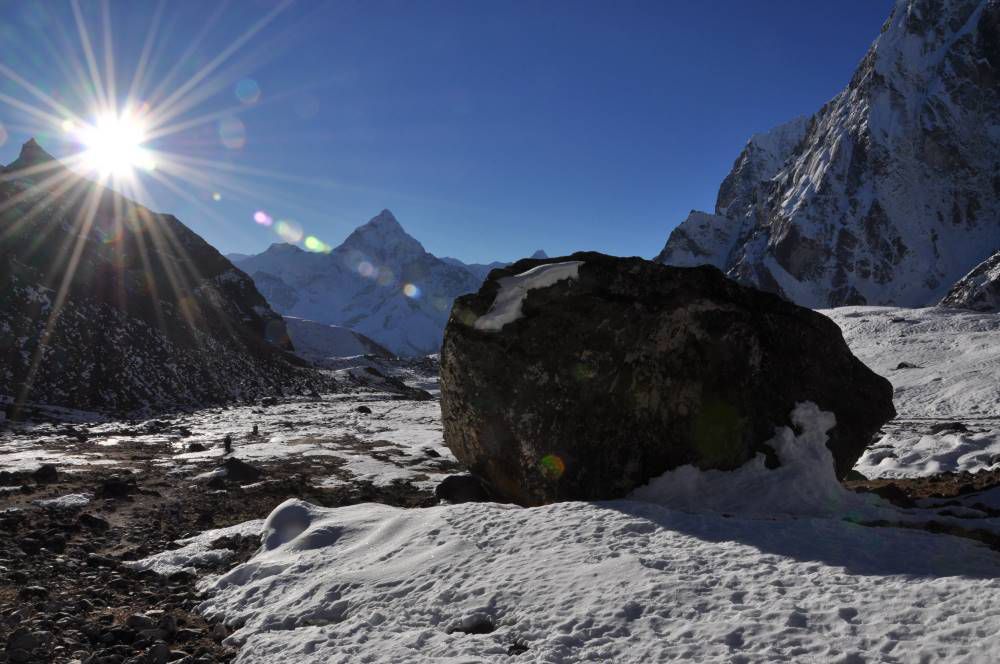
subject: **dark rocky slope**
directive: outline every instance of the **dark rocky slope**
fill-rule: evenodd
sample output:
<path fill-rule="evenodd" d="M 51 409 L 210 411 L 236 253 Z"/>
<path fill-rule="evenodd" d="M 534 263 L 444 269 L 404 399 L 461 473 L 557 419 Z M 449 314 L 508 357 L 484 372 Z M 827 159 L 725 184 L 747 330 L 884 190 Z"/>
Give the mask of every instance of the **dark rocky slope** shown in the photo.
<path fill-rule="evenodd" d="M 27 142 L 18 159 L 0 174 L 0 397 L 7 405 L 15 401 L 103 411 L 155 410 L 252 398 L 264 394 L 317 387 L 327 380 L 284 351 L 291 349 L 281 317 L 273 312 L 247 276 L 173 216 L 155 213 L 107 188 L 73 174 L 31 141 Z"/>

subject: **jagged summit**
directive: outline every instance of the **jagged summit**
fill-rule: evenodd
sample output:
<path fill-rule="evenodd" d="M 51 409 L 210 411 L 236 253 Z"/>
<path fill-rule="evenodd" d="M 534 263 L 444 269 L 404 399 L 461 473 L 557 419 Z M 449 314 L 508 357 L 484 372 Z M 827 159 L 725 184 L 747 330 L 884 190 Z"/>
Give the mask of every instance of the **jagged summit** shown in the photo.
<path fill-rule="evenodd" d="M 751 138 L 720 187 L 715 213 L 694 212 L 672 232 L 658 260 L 674 265 L 714 264 L 737 280 L 780 294 L 800 304 L 813 307 L 865 304 L 924 306 L 937 302 L 959 278 L 1000 248 L 1000 104 L 1000 3 L 995 0 L 897 0 L 891 15 L 844 90 L 809 119 L 798 119 Z"/>
<path fill-rule="evenodd" d="M 529 258 L 536 259 L 544 259 L 549 258 L 548 254 L 544 250 L 540 249 L 534 252 Z"/>
<path fill-rule="evenodd" d="M 57 161 L 55 158 L 42 148 L 35 138 L 31 138 L 22 145 L 18 158 L 6 167 L 6 170 L 13 171 L 26 170 L 31 168 L 40 167 Z"/>
<path fill-rule="evenodd" d="M 384 209 L 377 215 L 351 233 L 334 253 L 343 250 L 359 251 L 374 259 L 383 260 L 404 256 L 413 257 L 422 255 L 427 253 L 421 243 L 406 232 L 390 210 Z"/>

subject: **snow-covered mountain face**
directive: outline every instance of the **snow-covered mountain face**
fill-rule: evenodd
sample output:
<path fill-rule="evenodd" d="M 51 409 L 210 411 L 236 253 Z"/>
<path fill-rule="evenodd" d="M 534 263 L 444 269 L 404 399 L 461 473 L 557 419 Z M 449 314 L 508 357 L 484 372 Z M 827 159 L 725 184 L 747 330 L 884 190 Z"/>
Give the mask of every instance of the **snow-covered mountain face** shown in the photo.
<path fill-rule="evenodd" d="M 391 212 L 385 210 L 357 230 L 329 254 L 307 252 L 289 244 L 275 244 L 263 253 L 238 262 L 238 266 L 253 278 L 259 289 L 278 312 L 318 322 L 352 328 L 401 356 L 414 356 L 437 352 L 454 297 L 478 289 L 481 279 L 463 266 L 450 264 L 428 253 L 417 240 L 405 232 Z"/>
<path fill-rule="evenodd" d="M 798 119 L 750 140 L 720 188 L 714 214 L 694 212 L 672 232 L 657 261 L 682 266 L 713 264 L 740 281 L 781 294 L 800 304 L 813 307 L 867 304 L 914 306 L 936 303 L 958 279 L 1000 247 L 1000 0 L 898 0 L 882 32 L 860 64 L 847 88 L 809 119 Z"/>
<path fill-rule="evenodd" d="M 0 171 L 0 404 L 13 400 L 89 410 L 110 411 L 156 410 L 254 398 L 288 389 L 321 387 L 325 379 L 282 351 L 291 349 L 282 319 L 268 305 L 249 278 L 173 216 L 154 213 L 111 190 L 71 173 L 33 141 L 27 142 L 16 162 Z"/>
<path fill-rule="evenodd" d="M 945 298 L 941 301 L 940 306 L 986 312 L 1000 312 L 1000 250 L 985 261 L 977 266 L 967 275 L 956 283 Z"/>

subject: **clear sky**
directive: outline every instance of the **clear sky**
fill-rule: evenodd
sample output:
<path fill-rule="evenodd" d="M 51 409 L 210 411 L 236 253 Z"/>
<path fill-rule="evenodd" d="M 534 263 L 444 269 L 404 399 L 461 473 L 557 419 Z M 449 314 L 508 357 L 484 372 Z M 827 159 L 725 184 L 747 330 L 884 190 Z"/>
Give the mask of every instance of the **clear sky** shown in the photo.
<path fill-rule="evenodd" d="M 68 112 L 90 123 L 97 97 L 122 105 L 135 77 L 135 100 L 148 102 L 150 117 L 176 113 L 146 145 L 156 156 L 156 170 L 137 174 L 136 196 L 159 211 L 173 213 L 222 251 L 255 253 L 280 240 L 274 229 L 254 222 L 258 210 L 333 245 L 385 207 L 431 252 L 477 262 L 515 259 L 542 247 L 553 256 L 583 249 L 652 257 L 691 208 L 712 210 L 718 185 L 750 135 L 817 109 L 844 86 L 890 12 L 892 0 L 723 0 L 628 2 L 482 0 L 309 2 L 79 1 L 78 21 L 72 3 L 0 0 L 0 161 L 8 164 L 31 134 L 57 157 L 80 151 L 59 122 Z"/>

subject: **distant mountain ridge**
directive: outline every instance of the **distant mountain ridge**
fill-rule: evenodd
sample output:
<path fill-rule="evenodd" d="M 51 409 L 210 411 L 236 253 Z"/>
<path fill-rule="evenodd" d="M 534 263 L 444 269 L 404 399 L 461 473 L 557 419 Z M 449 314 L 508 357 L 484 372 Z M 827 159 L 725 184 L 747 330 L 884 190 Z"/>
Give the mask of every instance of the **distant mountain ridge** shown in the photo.
<path fill-rule="evenodd" d="M 284 391 L 320 388 L 329 381 L 285 351 L 291 350 L 283 320 L 271 309 L 248 277 L 172 215 L 154 213 L 112 190 L 72 173 L 32 140 L 25 144 L 17 160 L 0 171 L 0 403 L 27 402 L 97 411 L 151 411 L 251 399 Z"/>
<path fill-rule="evenodd" d="M 405 231 L 390 211 L 385 210 L 352 232 L 343 243 L 328 253 L 312 253 L 289 244 L 275 244 L 263 253 L 238 261 L 238 266 L 250 276 L 277 312 L 322 323 L 347 327 L 366 336 L 400 356 L 416 356 L 437 352 L 452 302 L 458 295 L 478 289 L 481 280 L 474 271 L 438 258 L 427 252 L 419 242 Z"/>
<path fill-rule="evenodd" d="M 898 0 L 881 33 L 859 65 L 847 88 L 810 118 L 801 118 L 751 138 L 721 185 L 713 214 L 694 211 L 672 233 L 656 260 L 673 265 L 713 264 L 739 281 L 781 294 L 799 304 L 814 307 L 866 304 L 920 306 L 936 303 L 959 278 L 1000 248 L 1000 3 L 996 0 Z"/>

